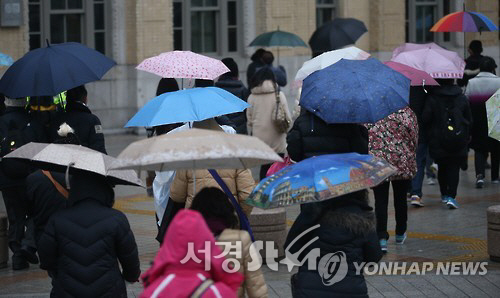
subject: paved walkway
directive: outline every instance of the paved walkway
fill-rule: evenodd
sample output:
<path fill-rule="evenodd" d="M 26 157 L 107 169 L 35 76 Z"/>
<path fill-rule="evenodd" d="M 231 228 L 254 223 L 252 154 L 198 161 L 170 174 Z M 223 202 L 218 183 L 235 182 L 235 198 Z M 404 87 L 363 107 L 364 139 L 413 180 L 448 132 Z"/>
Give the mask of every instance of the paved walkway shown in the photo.
<path fill-rule="evenodd" d="M 488 174 L 484 189 L 478 190 L 474 188 L 473 161 L 469 158 L 469 171 L 462 172 L 458 194 L 459 210 L 449 210 L 440 202 L 438 186 L 424 185 L 424 208 L 416 209 L 409 207 L 409 219 L 408 223 L 409 237 L 405 244 L 396 246 L 392 237 L 389 241 L 389 252 L 381 261 L 413 262 L 477 262 L 488 262 L 486 275 L 464 276 L 451 276 L 437 275 L 435 271 L 420 275 L 413 274 L 404 276 L 398 275 L 375 274 L 366 277 L 370 296 L 375 297 L 500 297 L 500 263 L 489 262 L 486 247 L 486 207 L 500 203 L 500 185 L 489 184 Z M 159 247 L 154 239 L 156 232 L 152 199 L 147 197 L 140 188 L 120 186 L 115 189 L 117 197 L 115 207 L 125 212 L 130 222 L 138 243 L 142 270 L 146 271 Z M 9 268 L 0 269 L 0 297 L 47 297 L 50 290 L 50 281 L 46 273 L 32 265 L 29 270 L 13 271 Z M 270 297 L 291 297 L 289 282 L 291 274 L 283 266 L 276 272 L 264 267 L 264 272 L 270 292 Z M 115 135 L 106 137 L 108 152 L 116 156 L 128 143 L 140 137 L 128 135 Z M 141 291 L 141 284 L 128 284 L 129 297 L 138 296 Z M 288 225 L 291 225 L 298 213 L 298 207 L 292 207 L 287 210 Z M 390 210 L 389 230 L 394 230 L 393 210 Z M 3 211 L 3 204 L 0 204 L 0 211 Z"/>

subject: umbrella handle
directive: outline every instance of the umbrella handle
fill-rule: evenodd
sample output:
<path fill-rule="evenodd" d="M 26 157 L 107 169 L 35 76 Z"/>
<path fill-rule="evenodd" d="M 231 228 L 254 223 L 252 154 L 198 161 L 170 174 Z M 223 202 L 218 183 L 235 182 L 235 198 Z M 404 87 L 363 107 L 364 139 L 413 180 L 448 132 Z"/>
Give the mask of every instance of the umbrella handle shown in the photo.
<path fill-rule="evenodd" d="M 65 175 L 65 180 L 68 191 L 70 188 L 69 175 L 69 171 L 70 167 L 74 165 L 75 164 L 74 162 L 70 162 L 66 168 Z"/>
<path fill-rule="evenodd" d="M 427 94 L 428 92 L 425 88 L 425 79 L 423 79 L 422 82 L 422 86 L 425 93 Z"/>

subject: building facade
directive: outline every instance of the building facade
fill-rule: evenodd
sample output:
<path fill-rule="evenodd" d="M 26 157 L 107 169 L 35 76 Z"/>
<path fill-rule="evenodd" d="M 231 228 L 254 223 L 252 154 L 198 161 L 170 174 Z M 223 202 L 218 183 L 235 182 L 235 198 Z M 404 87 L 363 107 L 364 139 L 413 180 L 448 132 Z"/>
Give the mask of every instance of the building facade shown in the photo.
<path fill-rule="evenodd" d="M 217 58 L 233 57 L 239 65 L 241 80 L 246 82 L 246 67 L 255 48 L 246 47 L 258 34 L 278 29 L 295 33 L 306 42 L 317 27 L 336 17 L 354 17 L 364 22 L 369 30 L 355 44 L 383 61 L 388 60 L 393 49 L 405 42 L 435 42 L 462 55 L 464 47 L 464 33 L 433 33 L 428 30 L 441 17 L 451 12 L 463 10 L 464 0 L 202 0 L 0 0 L 3 18 L 5 11 L 19 7 L 21 16 L 18 25 L 6 24 L 0 18 L 0 51 L 18 59 L 29 50 L 46 45 L 47 41 L 54 43 L 73 41 L 81 42 L 103 53 L 119 64 L 109 71 L 101 81 L 88 84 L 90 108 L 101 118 L 106 131 L 121 130 L 128 119 L 155 94 L 159 77 L 134 69 L 144 59 L 170 50 L 190 50 Z M 310 58 L 311 50 L 304 48 L 279 48 L 280 62 L 286 68 L 289 82 L 293 82 L 293 77 L 304 61 Z M 474 39 L 482 40 L 486 54 L 499 61 L 499 33 L 495 32 L 465 33 L 465 44 Z M 498 24 L 500 1 L 488 0 L 465 0 L 466 10 L 481 12 Z M 291 103 L 298 92 L 291 83 L 283 88 Z M 277 48 L 270 48 L 273 52 L 277 57 Z M 0 67 L 0 74 L 6 69 Z"/>

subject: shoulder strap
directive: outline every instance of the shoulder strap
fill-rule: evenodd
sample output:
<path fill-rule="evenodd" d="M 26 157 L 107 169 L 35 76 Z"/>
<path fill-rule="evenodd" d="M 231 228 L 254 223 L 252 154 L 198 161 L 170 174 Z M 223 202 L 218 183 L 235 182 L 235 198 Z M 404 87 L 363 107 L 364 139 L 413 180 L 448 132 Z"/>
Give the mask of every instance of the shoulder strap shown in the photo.
<path fill-rule="evenodd" d="M 195 290 L 190 296 L 190 297 L 194 298 L 198 298 L 202 296 L 202 295 L 208 288 L 214 284 L 213 280 L 209 279 L 205 279 L 207 280 L 202 281 Z"/>
<path fill-rule="evenodd" d="M 253 235 L 248 219 L 241 208 L 241 207 L 226 184 L 219 175 L 214 169 L 210 169 L 208 170 L 212 176 L 216 181 L 225 193 L 230 199 L 238 215 L 240 223 L 241 228 L 247 230 L 252 240 L 252 242 L 255 241 Z"/>
<path fill-rule="evenodd" d="M 55 180 L 49 171 L 43 170 L 42 171 L 42 172 L 52 183 L 56 188 L 61 195 L 67 199 L 68 199 L 69 195 L 69 194 L 68 190 Z"/>

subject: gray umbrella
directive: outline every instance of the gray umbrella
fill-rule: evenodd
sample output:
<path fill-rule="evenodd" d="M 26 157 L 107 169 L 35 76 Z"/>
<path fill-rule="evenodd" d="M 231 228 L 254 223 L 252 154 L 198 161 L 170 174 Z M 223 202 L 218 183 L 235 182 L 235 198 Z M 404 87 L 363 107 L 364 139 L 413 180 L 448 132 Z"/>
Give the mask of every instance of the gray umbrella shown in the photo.
<path fill-rule="evenodd" d="M 111 184 L 118 184 L 142 186 L 144 185 L 133 170 L 110 170 L 109 167 L 116 159 L 115 158 L 80 145 L 64 144 L 57 144 L 37 143 L 31 142 L 2 157 L 28 160 L 35 166 L 41 169 L 60 172 L 65 172 L 70 164 L 69 173 L 73 173 L 81 171 L 95 173 L 106 177 Z"/>

